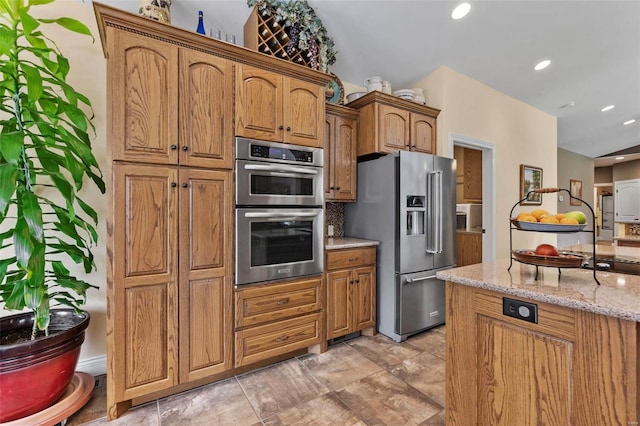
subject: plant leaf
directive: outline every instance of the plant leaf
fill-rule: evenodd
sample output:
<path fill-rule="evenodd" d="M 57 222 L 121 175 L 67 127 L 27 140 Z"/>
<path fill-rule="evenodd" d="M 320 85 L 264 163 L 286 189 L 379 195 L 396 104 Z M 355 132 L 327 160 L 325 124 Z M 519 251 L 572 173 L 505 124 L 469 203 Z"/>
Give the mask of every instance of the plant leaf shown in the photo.
<path fill-rule="evenodd" d="M 0 217 L 4 217 L 10 201 L 16 189 L 16 184 L 18 176 L 18 170 L 15 165 L 7 163 L 3 164 L 0 164 Z"/>
<path fill-rule="evenodd" d="M 38 100 L 43 94 L 43 90 L 42 77 L 40 73 L 36 68 L 29 65 L 23 62 L 21 65 L 21 68 L 25 75 L 27 82 L 27 94 L 30 102 L 34 102 Z"/>
<path fill-rule="evenodd" d="M 18 265 L 24 269 L 28 269 L 29 259 L 33 251 L 34 247 L 31 235 L 25 220 L 23 217 L 18 217 L 13 236 L 14 249 Z"/>
<path fill-rule="evenodd" d="M 45 330 L 48 328 L 50 320 L 50 314 L 49 316 L 50 308 L 48 298 L 43 298 L 42 302 L 35 311 L 35 319 L 36 325 L 39 330 Z"/>
<path fill-rule="evenodd" d="M 22 212 L 32 236 L 38 241 L 43 241 L 43 224 L 42 211 L 37 197 L 32 191 L 21 191 L 22 199 Z"/>
<path fill-rule="evenodd" d="M 93 40 L 95 40 L 92 35 L 88 27 L 78 20 L 66 17 L 54 19 L 39 19 L 40 22 L 47 23 L 56 23 L 71 31 L 81 34 L 87 35 L 91 36 Z"/>
<path fill-rule="evenodd" d="M 24 145 L 24 133 L 18 132 L 11 132 L 9 133 L 4 133 L 0 134 L 0 153 L 6 162 L 14 164 L 17 164 L 21 156 Z"/>
<path fill-rule="evenodd" d="M 16 280 L 9 283 L 3 285 L 3 299 L 6 309 L 11 310 L 20 310 L 24 309 L 25 305 L 24 292 L 24 286 L 26 286 L 26 282 L 25 278 L 20 280 Z M 4 289 L 7 289 L 6 293 Z M 9 292 L 9 295 L 5 294 Z"/>
<path fill-rule="evenodd" d="M 23 7 L 19 7 L 18 11 L 22 25 L 22 27 L 26 35 L 29 35 L 41 24 L 28 13 L 28 9 Z"/>

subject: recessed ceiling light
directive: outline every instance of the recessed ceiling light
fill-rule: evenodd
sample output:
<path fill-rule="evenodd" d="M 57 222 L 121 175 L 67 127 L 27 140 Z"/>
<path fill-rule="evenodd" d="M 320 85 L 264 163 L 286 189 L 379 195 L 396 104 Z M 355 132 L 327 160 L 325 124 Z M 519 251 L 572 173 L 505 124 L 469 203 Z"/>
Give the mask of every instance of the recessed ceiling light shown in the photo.
<path fill-rule="evenodd" d="M 462 18 L 468 14 L 472 6 L 468 3 L 461 3 L 461 4 L 455 7 L 451 14 L 451 18 L 455 20 L 458 20 Z"/>
<path fill-rule="evenodd" d="M 561 109 L 566 108 L 573 107 L 575 106 L 575 102 L 574 101 L 570 101 L 572 102 L 569 102 L 565 104 L 560 106 Z"/>
<path fill-rule="evenodd" d="M 610 110 L 614 108 L 616 106 L 614 105 L 609 105 L 604 107 L 600 110 L 603 112 L 609 111 Z"/>
<path fill-rule="evenodd" d="M 622 124 L 625 125 L 629 125 L 635 122 L 637 120 L 633 119 L 631 119 L 626 121 Z"/>
<path fill-rule="evenodd" d="M 547 59 L 548 60 L 544 60 L 535 65 L 534 70 L 538 71 L 544 69 L 550 65 L 551 61 Z"/>
<path fill-rule="evenodd" d="M 622 156 L 619 156 L 614 158 L 617 160 L 622 160 L 626 157 Z"/>

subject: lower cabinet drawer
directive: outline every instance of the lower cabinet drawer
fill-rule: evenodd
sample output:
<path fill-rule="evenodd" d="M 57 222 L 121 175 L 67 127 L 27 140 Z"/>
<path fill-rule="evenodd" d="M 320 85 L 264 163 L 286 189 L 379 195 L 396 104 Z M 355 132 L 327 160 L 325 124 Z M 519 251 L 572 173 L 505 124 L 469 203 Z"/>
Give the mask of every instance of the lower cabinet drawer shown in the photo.
<path fill-rule="evenodd" d="M 326 269 L 329 270 L 343 269 L 375 264 L 376 262 L 376 246 L 362 248 L 331 250 L 326 251 Z"/>
<path fill-rule="evenodd" d="M 255 362 L 320 343 L 322 339 L 321 328 L 322 312 L 264 325 L 249 328 L 235 332 L 235 367 L 251 364 Z"/>

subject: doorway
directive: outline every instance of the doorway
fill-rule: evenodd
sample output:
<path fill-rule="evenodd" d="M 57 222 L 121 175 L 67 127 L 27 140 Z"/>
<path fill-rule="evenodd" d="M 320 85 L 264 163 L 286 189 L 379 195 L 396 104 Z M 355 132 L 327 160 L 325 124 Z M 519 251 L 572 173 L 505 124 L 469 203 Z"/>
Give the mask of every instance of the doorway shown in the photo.
<path fill-rule="evenodd" d="M 489 142 L 484 141 L 453 133 L 449 133 L 449 152 L 454 153 L 455 147 L 466 148 L 476 151 L 480 151 L 482 159 L 481 173 L 482 183 L 481 193 L 482 213 L 482 262 L 491 262 L 496 258 L 495 238 L 495 145 Z"/>

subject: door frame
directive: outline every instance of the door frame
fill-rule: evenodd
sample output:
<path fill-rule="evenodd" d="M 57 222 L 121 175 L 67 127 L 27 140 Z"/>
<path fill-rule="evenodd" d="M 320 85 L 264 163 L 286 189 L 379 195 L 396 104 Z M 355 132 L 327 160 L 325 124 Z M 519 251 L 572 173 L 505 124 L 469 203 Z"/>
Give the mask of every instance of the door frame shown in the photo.
<path fill-rule="evenodd" d="M 448 141 L 449 147 L 449 151 L 453 158 L 454 146 L 458 146 L 480 150 L 482 153 L 482 203 L 483 231 L 482 243 L 483 262 L 490 262 L 496 259 L 495 231 L 496 229 L 495 217 L 496 201 L 496 189 L 495 144 L 478 139 L 450 132 Z"/>

